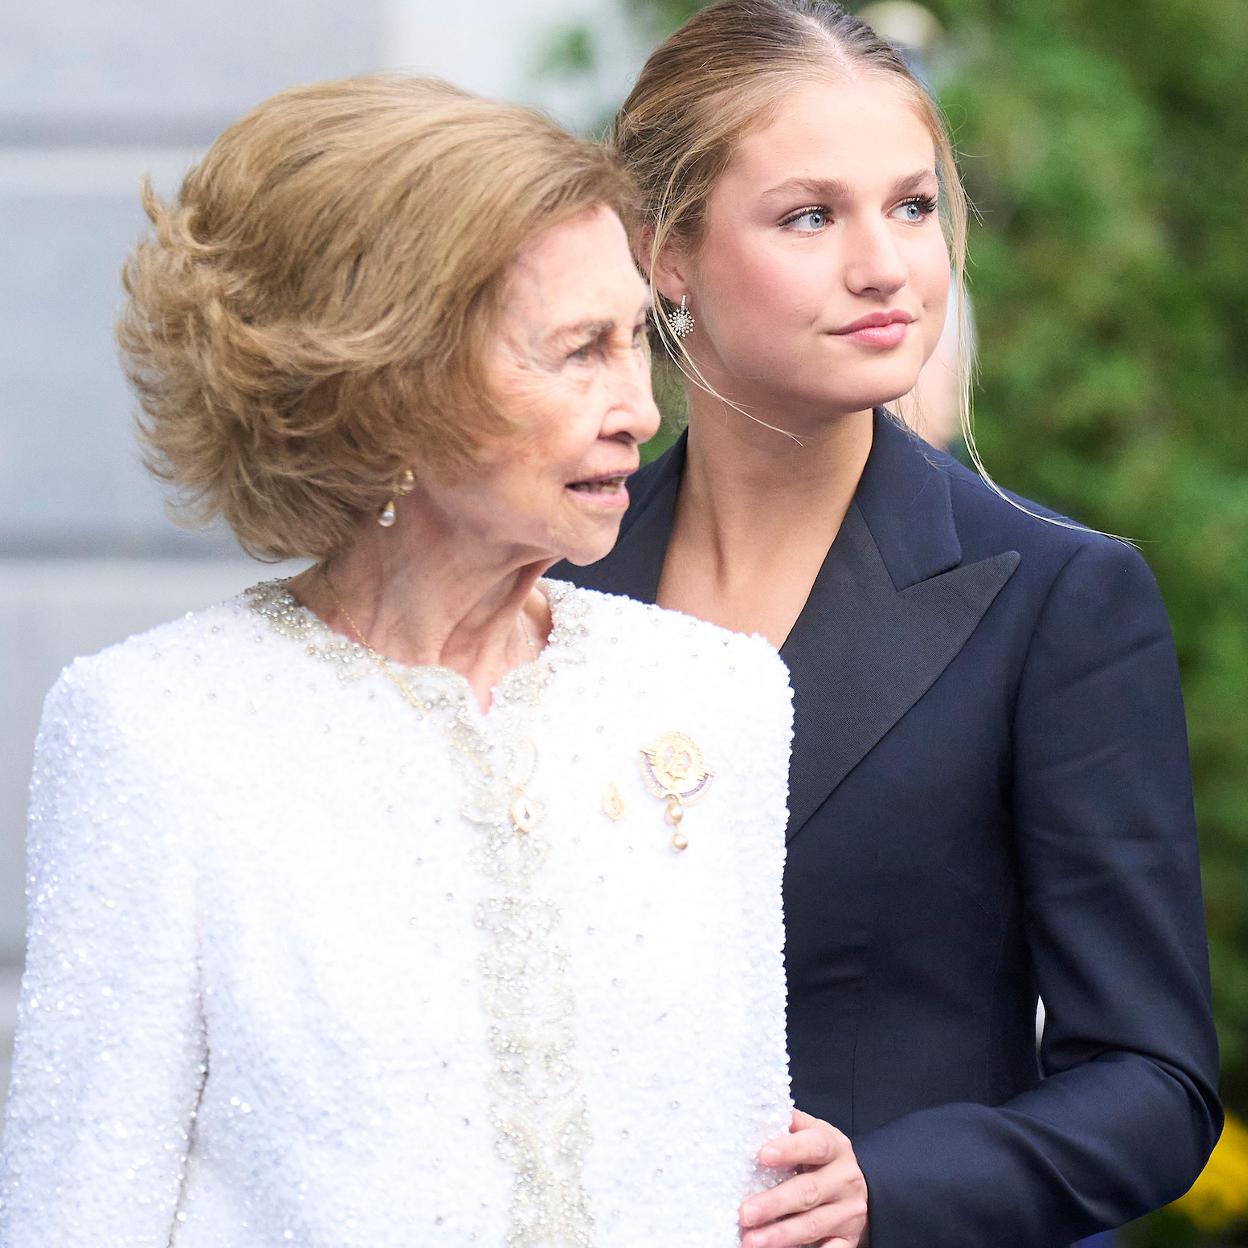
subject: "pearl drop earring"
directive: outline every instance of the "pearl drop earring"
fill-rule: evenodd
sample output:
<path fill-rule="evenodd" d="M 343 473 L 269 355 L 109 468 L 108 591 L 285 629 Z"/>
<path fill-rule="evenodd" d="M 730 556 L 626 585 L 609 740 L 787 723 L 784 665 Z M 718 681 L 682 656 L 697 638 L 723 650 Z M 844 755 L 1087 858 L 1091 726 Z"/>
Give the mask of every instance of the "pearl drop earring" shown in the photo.
<path fill-rule="evenodd" d="M 394 526 L 397 520 L 397 510 L 396 505 L 397 497 L 409 495 L 415 487 L 415 477 L 412 469 L 405 469 L 400 478 L 398 484 L 394 487 L 395 495 L 389 498 L 377 516 L 377 523 L 384 528 L 389 528 Z"/>

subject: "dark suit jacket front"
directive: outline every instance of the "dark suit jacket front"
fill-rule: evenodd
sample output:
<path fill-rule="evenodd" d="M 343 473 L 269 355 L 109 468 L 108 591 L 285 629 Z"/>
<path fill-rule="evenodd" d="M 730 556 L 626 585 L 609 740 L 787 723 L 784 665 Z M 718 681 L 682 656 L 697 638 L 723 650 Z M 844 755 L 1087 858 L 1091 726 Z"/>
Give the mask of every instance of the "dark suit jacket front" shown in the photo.
<path fill-rule="evenodd" d="M 1125 543 L 1035 519 L 1003 499 L 976 476 L 877 411 L 872 450 L 853 503 L 783 650 L 796 696 L 785 897 L 790 1047 L 795 1103 L 849 1133 L 869 1188 L 871 1248 L 1047 1248 L 1122 1223 L 1181 1194 L 1197 1175 L 1218 1136 L 1217 1066 L 1184 723 L 1173 645 L 1158 591 L 1141 557 Z M 654 602 L 684 463 L 684 440 L 632 479 L 632 503 L 614 551 L 597 565 L 552 571 L 583 585 Z M 1039 1054 L 1034 1037 L 1037 993 L 1048 1011 Z"/>

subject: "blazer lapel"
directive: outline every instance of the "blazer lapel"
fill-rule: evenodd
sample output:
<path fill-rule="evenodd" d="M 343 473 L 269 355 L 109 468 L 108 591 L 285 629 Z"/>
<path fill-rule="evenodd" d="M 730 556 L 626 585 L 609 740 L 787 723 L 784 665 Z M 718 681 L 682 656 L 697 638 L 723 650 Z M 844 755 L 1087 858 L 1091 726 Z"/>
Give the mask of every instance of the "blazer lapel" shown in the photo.
<path fill-rule="evenodd" d="M 1011 550 L 971 564 L 963 564 L 941 455 L 932 451 L 884 412 L 877 412 L 872 450 L 856 495 L 801 613 L 781 652 L 789 667 L 794 691 L 795 737 L 791 771 L 788 835 L 790 841 L 842 780 L 937 679 L 963 646 L 1019 562 L 1018 554 Z"/>
<path fill-rule="evenodd" d="M 850 508 L 804 609 L 780 653 L 789 667 L 794 691 L 794 742 L 790 778 L 788 839 L 792 839 L 841 781 L 935 681 L 960 650 L 1020 559 L 1012 551 L 923 580 L 899 591 L 893 583 L 857 501 Z"/>

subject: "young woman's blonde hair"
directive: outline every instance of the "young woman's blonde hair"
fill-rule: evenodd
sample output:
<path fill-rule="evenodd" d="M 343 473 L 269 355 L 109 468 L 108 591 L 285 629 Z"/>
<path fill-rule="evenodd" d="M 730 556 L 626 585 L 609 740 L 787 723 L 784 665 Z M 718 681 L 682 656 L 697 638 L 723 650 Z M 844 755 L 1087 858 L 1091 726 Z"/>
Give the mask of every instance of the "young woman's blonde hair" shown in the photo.
<path fill-rule="evenodd" d="M 377 510 L 407 467 L 450 475 L 470 469 L 481 439 L 509 428 L 483 377 L 484 349 L 494 332 L 512 260 L 525 243 L 547 228 L 604 204 L 632 225 L 634 185 L 609 154 L 526 109 L 483 100 L 440 81 L 380 74 L 282 91 L 226 130 L 186 178 L 174 203 L 162 204 L 146 182 L 141 193 L 154 235 L 136 247 L 123 270 L 128 300 L 117 329 L 124 365 L 141 403 L 140 429 L 149 468 L 178 487 L 193 520 L 223 515 L 245 549 L 262 558 L 329 557 L 343 546 L 363 515 Z"/>
<path fill-rule="evenodd" d="M 609 144 L 640 182 L 643 199 L 641 264 L 652 280 L 655 260 L 667 245 L 694 252 L 703 234 L 707 201 L 742 137 L 769 124 L 782 100 L 798 83 L 831 78 L 842 81 L 867 74 L 896 84 L 927 128 L 935 146 L 941 221 L 953 268 L 958 316 L 957 349 L 961 423 L 968 446 L 975 455 L 969 417 L 972 349 L 963 298 L 968 207 L 947 128 L 936 104 L 896 51 L 863 22 L 827 0 L 721 0 L 695 14 L 652 53 L 613 124 Z M 686 349 L 669 327 L 666 306 L 652 283 L 656 331 L 668 353 L 692 382 L 710 389 Z"/>

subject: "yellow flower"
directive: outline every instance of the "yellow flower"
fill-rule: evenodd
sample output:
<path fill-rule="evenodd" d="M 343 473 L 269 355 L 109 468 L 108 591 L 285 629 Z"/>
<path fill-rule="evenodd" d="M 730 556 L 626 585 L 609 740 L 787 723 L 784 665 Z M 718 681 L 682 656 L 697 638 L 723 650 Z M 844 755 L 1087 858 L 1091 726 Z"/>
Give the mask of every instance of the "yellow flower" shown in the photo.
<path fill-rule="evenodd" d="M 1228 1112 L 1223 1133 L 1204 1170 L 1189 1191 L 1171 1206 L 1203 1230 L 1217 1230 L 1241 1218 L 1248 1217 L 1248 1126 Z"/>

